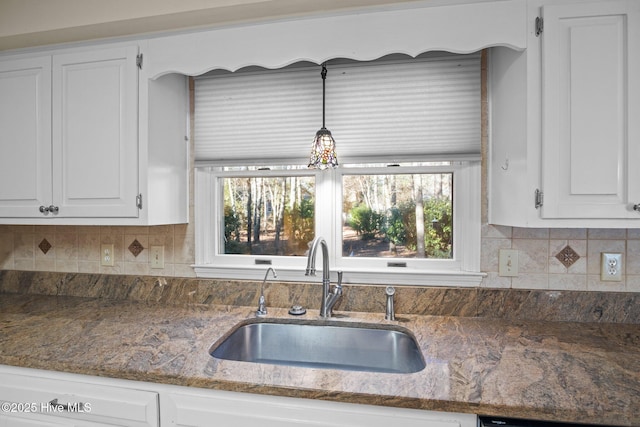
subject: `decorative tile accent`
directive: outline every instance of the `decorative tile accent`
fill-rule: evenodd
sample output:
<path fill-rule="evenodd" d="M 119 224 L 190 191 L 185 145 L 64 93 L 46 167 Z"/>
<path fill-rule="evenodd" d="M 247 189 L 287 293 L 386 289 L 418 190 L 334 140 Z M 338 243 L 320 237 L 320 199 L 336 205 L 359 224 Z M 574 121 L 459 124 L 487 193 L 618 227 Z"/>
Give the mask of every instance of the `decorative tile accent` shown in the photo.
<path fill-rule="evenodd" d="M 576 262 L 580 257 L 568 244 L 567 246 L 558 253 L 556 257 L 567 269 Z"/>
<path fill-rule="evenodd" d="M 134 240 L 130 245 L 128 248 L 132 254 L 136 257 L 144 250 L 144 247 L 139 243 L 137 239 L 134 239 Z"/>
<path fill-rule="evenodd" d="M 38 246 L 44 254 L 48 254 L 47 253 L 52 247 L 52 245 L 45 239 L 42 240 Z"/>

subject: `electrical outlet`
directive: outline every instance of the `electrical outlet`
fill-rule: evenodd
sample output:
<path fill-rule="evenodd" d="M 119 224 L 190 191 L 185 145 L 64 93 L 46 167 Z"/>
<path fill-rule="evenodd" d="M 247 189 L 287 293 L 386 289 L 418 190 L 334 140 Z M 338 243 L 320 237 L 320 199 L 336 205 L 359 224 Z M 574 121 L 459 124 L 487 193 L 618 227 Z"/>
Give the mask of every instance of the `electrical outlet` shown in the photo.
<path fill-rule="evenodd" d="M 150 248 L 150 263 L 152 269 L 160 269 L 164 268 L 164 246 L 153 246 L 153 244 Z"/>
<path fill-rule="evenodd" d="M 499 276 L 504 276 L 511 277 L 518 276 L 518 250 L 510 249 L 501 249 L 499 252 Z"/>
<path fill-rule="evenodd" d="M 101 247 L 101 265 L 104 266 L 114 266 L 114 244 L 102 244 Z"/>
<path fill-rule="evenodd" d="M 603 252 L 601 255 L 601 281 L 622 281 L 622 253 L 607 253 Z"/>

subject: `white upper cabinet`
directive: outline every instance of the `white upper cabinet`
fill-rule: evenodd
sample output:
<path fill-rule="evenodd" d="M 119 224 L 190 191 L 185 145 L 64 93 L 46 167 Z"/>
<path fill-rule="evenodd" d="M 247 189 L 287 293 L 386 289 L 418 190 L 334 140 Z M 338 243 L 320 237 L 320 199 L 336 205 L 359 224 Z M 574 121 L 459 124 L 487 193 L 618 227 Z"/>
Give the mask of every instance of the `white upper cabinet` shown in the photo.
<path fill-rule="evenodd" d="M 49 56 L 10 61 L 0 61 L 0 211 L 4 216 L 25 217 L 34 217 L 43 215 L 39 212 L 39 206 L 51 204 L 51 61 Z"/>
<path fill-rule="evenodd" d="M 58 215 L 69 217 L 138 217 L 136 201 L 138 193 L 138 135 L 137 128 L 138 106 L 138 69 L 136 65 L 137 46 L 53 55 L 53 203 L 59 210 Z"/>
<path fill-rule="evenodd" d="M 575 5 L 549 5 L 542 8 L 544 27 L 542 35 L 543 63 L 542 76 L 543 84 L 542 187 L 545 196 L 541 211 L 542 218 L 640 218 L 640 213 L 633 210 L 633 205 L 640 203 L 640 137 L 637 124 L 640 115 L 638 81 L 640 77 L 640 21 L 638 15 L 640 8 L 625 1 L 608 1 Z"/>
<path fill-rule="evenodd" d="M 150 81 L 139 67 L 139 44 L 119 44 L 53 50 L 47 53 L 25 54 L 0 58 L 0 223 L 17 224 L 112 225 L 146 225 L 188 222 L 188 89 L 186 77 L 172 74 Z"/>
<path fill-rule="evenodd" d="M 491 145 L 489 167 L 489 221 L 496 224 L 538 227 L 640 227 L 640 214 L 633 206 L 640 203 L 640 126 L 640 82 L 640 2 L 628 0 L 573 2 L 531 2 L 529 13 L 529 40 L 526 52 L 520 53 L 499 49 L 491 51 L 490 79 L 491 91 Z"/>

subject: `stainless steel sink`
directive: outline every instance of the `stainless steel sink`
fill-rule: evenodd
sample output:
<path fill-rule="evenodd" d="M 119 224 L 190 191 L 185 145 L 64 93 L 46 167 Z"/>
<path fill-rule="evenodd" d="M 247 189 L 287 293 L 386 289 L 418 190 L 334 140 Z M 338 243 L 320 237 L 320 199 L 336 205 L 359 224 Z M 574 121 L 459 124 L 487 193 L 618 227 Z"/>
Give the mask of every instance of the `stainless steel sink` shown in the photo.
<path fill-rule="evenodd" d="M 237 325 L 227 336 L 213 344 L 209 351 L 213 358 L 258 363 L 319 368 L 392 373 L 411 373 L 421 371 L 425 366 L 424 358 L 414 338 L 409 331 L 399 328 L 382 325 L 363 326 L 358 324 L 283 322 L 264 320 L 257 322 Z"/>

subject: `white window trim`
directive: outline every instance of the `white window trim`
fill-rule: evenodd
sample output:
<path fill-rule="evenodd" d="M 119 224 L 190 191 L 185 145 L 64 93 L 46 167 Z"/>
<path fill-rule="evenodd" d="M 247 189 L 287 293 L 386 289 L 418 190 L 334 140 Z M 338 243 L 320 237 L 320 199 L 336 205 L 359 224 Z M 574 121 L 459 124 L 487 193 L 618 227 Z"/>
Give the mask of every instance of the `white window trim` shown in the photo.
<path fill-rule="evenodd" d="M 330 265 L 332 282 L 336 280 L 338 270 L 344 271 L 343 284 L 383 284 L 478 287 L 485 274 L 480 272 L 480 250 L 481 228 L 480 221 L 480 161 L 472 161 L 454 167 L 454 260 L 430 260 L 434 268 L 426 270 L 423 266 L 416 266 L 413 259 L 401 259 L 407 262 L 407 267 L 362 267 L 362 259 L 357 261 L 360 265 L 354 267 L 354 261 L 343 258 L 339 231 L 330 240 Z M 219 199 L 216 177 L 208 167 L 195 167 L 195 203 L 196 261 L 193 266 L 197 276 L 202 278 L 245 279 L 258 280 L 263 278 L 267 265 L 254 263 L 256 259 L 272 260 L 270 266 L 278 270 L 278 280 L 304 282 L 318 282 L 320 277 L 305 277 L 306 257 L 227 255 L 216 257 L 220 219 L 215 204 Z M 341 190 L 330 187 L 339 185 L 340 180 L 320 174 L 346 174 L 350 169 L 310 173 L 316 175 L 316 200 L 325 200 L 331 204 L 330 208 L 334 215 L 316 215 L 316 236 L 329 237 L 333 230 L 339 230 L 341 210 L 336 208 L 341 204 Z M 309 175 L 309 171 L 287 171 L 287 174 Z M 273 175 L 282 175 L 281 171 L 272 171 Z M 218 263 L 218 259 L 224 259 L 224 263 Z M 388 257 L 384 262 L 392 260 Z"/>

